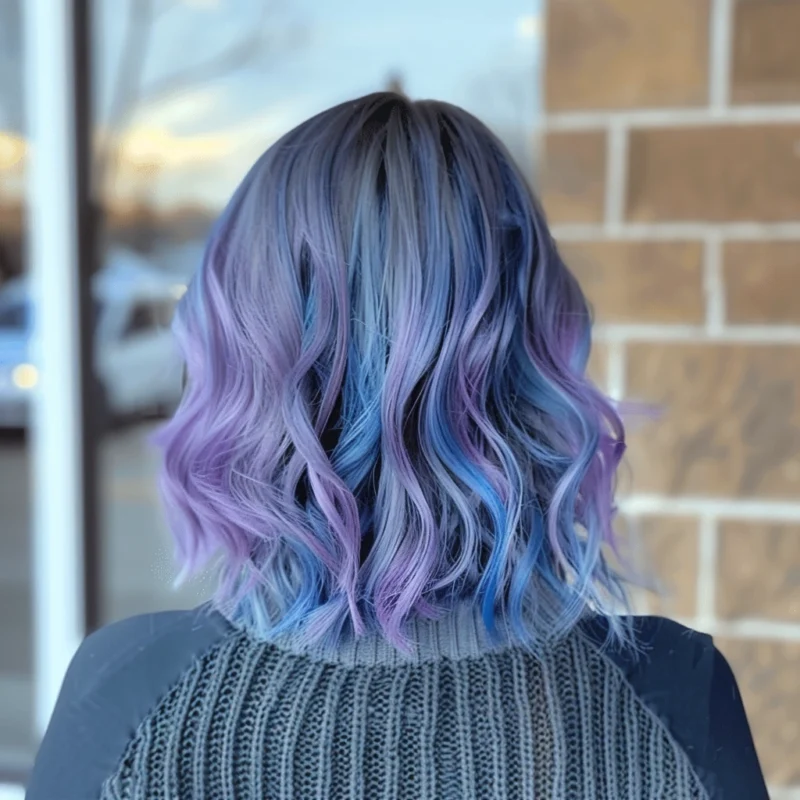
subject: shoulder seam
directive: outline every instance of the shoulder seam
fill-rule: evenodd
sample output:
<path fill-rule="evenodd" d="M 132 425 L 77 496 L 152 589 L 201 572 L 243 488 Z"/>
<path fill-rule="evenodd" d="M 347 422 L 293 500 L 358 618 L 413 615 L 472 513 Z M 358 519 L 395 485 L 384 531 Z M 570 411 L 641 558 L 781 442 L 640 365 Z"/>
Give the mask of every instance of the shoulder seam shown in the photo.
<path fill-rule="evenodd" d="M 596 643 L 590 640 L 584 640 L 586 645 L 591 648 L 595 657 L 601 659 L 609 668 L 614 670 L 633 697 L 636 703 L 654 722 L 662 732 L 675 750 L 685 762 L 691 773 L 695 778 L 698 785 L 704 793 L 704 800 L 711 800 L 711 795 L 701 773 L 692 761 L 683 745 L 677 741 L 665 720 L 643 699 L 632 684 L 622 668 L 612 659 L 607 657 Z M 685 630 L 692 632 L 689 628 Z"/>
<path fill-rule="evenodd" d="M 108 661 L 103 675 L 99 677 L 97 682 L 90 686 L 85 687 L 76 693 L 76 697 L 82 700 L 88 695 L 107 683 L 112 677 L 131 663 L 138 656 L 142 653 L 142 647 L 132 647 Z M 167 636 L 171 634 L 186 618 L 179 616 L 163 627 L 148 643 L 148 648 L 163 640 Z M 231 627 L 212 647 L 224 641 L 236 631 Z M 100 628 L 84 640 L 82 646 L 88 643 L 92 637 L 102 633 L 104 629 Z M 147 617 L 153 617 L 158 614 L 171 612 L 156 612 L 140 616 Z M 198 615 L 199 609 L 193 609 L 186 613 L 190 615 Z M 127 620 L 120 620 L 119 623 L 125 622 Z M 204 649 L 204 653 L 209 651 Z"/>

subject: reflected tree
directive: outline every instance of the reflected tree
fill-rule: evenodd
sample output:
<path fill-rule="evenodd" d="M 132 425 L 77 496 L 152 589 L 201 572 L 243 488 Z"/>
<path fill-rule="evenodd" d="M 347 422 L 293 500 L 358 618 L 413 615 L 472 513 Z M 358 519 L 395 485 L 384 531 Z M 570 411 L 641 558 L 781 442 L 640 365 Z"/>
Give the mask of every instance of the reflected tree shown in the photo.
<path fill-rule="evenodd" d="M 24 123 L 22 98 L 21 9 L 19 0 L 0 0 L 0 133 L 5 130 L 18 134 L 22 132 Z M 2 174 L 0 174 L 0 218 L 0 262 L 0 284 L 20 271 L 22 260 L 22 241 L 20 208 L 20 197 L 7 195 Z M 7 222 L 6 217 L 12 218 L 16 223 Z"/>
<path fill-rule="evenodd" d="M 95 11 L 124 15 L 123 34 L 112 64 L 96 64 L 94 74 L 111 81 L 107 98 L 98 114 L 92 178 L 98 225 L 103 232 L 107 226 L 109 208 L 115 192 L 120 160 L 120 146 L 136 114 L 149 105 L 208 83 L 224 79 L 245 68 L 264 68 L 282 55 L 302 47 L 307 40 L 307 27 L 299 23 L 286 21 L 286 0 L 258 0 L 237 6 L 228 1 L 222 6 L 197 0 L 112 0 L 94 0 Z M 218 6 L 227 11 L 235 8 L 238 26 L 222 47 L 198 56 L 197 51 L 183 45 L 176 47 L 174 59 L 159 74 L 149 75 L 147 68 L 154 40 L 161 26 L 169 21 L 177 23 L 204 9 L 212 11 Z M 23 68 L 21 46 L 22 33 L 21 0 L 0 0 L 0 129 L 20 134 L 25 130 L 22 76 Z M 17 245 L 7 241 L 0 251 L 0 279 L 9 271 L 7 253 Z M 0 181 L 0 210 L 10 204 L 19 207 L 21 197 L 4 198 Z M 138 184 L 135 202 L 139 207 L 144 203 L 142 186 Z"/>
<path fill-rule="evenodd" d="M 386 84 L 386 91 L 402 95 L 406 95 L 403 76 L 400 72 L 392 72 L 388 77 Z"/>
<path fill-rule="evenodd" d="M 20 0 L 0 0 L 0 129 L 4 128 L 16 132 L 21 132 L 23 127 L 22 88 L 22 68 L 21 45 L 22 32 Z"/>
<path fill-rule="evenodd" d="M 199 59 L 175 60 L 168 70 L 146 81 L 145 74 L 147 61 L 158 26 L 167 16 L 187 13 L 199 0 L 128 0 L 126 24 L 107 111 L 101 123 L 101 133 L 96 144 L 93 171 L 93 188 L 98 201 L 99 224 L 104 222 L 114 190 L 119 164 L 120 146 L 135 115 L 142 107 L 191 90 L 196 87 L 225 78 L 246 67 L 266 66 L 273 59 L 305 44 L 308 30 L 301 24 L 277 25 L 275 21 L 284 9 L 278 0 L 261 0 L 242 16 L 238 31 L 224 47 Z M 140 194 L 138 204 L 143 202 Z"/>

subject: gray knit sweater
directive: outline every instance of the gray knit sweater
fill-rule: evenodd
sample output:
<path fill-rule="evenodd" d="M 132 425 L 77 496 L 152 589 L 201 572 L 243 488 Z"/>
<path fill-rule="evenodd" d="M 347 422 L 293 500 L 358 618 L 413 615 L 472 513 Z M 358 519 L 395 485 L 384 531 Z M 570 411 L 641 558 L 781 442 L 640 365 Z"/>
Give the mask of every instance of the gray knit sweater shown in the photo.
<path fill-rule="evenodd" d="M 29 785 L 28 799 L 182 800 L 346 798 L 412 800 L 462 800 L 469 798 L 664 800 L 740 796 L 718 792 L 721 784 L 699 758 L 689 758 L 698 741 L 686 732 L 708 716 L 701 697 L 700 707 L 661 708 L 645 700 L 675 690 L 641 683 L 649 668 L 603 652 L 582 628 L 539 660 L 508 644 L 490 645 L 477 613 L 465 608 L 438 622 L 417 622 L 411 629 L 416 654 L 408 660 L 376 635 L 332 649 L 301 649 L 292 636 L 269 644 L 203 610 L 133 618 L 90 637 L 73 663 Z M 716 652 L 709 638 L 663 620 L 653 623 L 652 652 L 672 677 L 696 685 Z"/>

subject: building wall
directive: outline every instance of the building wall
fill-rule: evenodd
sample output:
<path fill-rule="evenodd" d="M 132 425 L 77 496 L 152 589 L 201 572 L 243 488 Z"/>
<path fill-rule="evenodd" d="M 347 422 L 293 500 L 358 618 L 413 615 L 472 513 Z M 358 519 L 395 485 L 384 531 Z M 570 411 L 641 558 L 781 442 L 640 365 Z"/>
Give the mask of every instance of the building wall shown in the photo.
<path fill-rule="evenodd" d="M 775 797 L 800 797 L 800 48 L 800 0 L 548 0 L 545 11 L 545 108 L 540 189 L 548 216 L 567 263 L 577 272 L 595 307 L 597 344 L 592 369 L 611 396 L 655 404 L 659 418 L 631 418 L 627 467 L 622 473 L 620 503 L 628 529 L 638 532 L 669 594 L 662 600 L 639 600 L 640 610 L 665 613 L 712 634 L 737 673 L 763 765 Z"/>

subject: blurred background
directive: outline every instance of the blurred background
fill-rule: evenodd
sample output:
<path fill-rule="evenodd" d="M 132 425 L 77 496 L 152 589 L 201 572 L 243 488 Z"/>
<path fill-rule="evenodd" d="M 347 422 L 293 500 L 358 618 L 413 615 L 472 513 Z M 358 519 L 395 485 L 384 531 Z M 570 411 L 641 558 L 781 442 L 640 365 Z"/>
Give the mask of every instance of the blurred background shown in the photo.
<path fill-rule="evenodd" d="M 774 798 L 800 798 L 800 119 L 800 0 L 407 0 L 402 3 L 312 0 L 96 0 L 90 5 L 92 30 L 91 218 L 97 257 L 79 272 L 89 289 L 97 438 L 97 533 L 86 540 L 99 577 L 89 618 L 100 624 L 140 612 L 194 606 L 209 593 L 200 581 L 175 592 L 170 543 L 154 488 L 157 459 L 147 437 L 180 398 L 181 370 L 168 328 L 174 306 L 197 265 L 209 227 L 252 162 L 282 134 L 316 112 L 354 96 L 386 88 L 457 103 L 483 119 L 503 139 L 539 192 L 562 252 L 594 304 L 597 323 L 593 378 L 614 398 L 654 402 L 663 410 L 659 420 L 634 423 L 620 487 L 621 527 L 659 577 L 661 594 L 637 595 L 638 612 L 666 614 L 714 635 L 738 677 Z M 30 275 L 29 176 L 32 153 L 27 119 L 22 0 L 0 0 L 0 784 L 22 786 L 35 753 L 34 476 L 31 460 L 31 402 L 41 378 L 30 344 L 36 310 Z"/>

